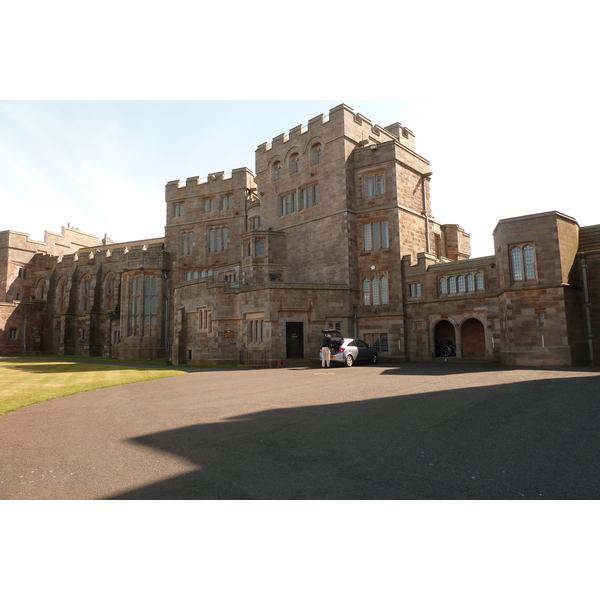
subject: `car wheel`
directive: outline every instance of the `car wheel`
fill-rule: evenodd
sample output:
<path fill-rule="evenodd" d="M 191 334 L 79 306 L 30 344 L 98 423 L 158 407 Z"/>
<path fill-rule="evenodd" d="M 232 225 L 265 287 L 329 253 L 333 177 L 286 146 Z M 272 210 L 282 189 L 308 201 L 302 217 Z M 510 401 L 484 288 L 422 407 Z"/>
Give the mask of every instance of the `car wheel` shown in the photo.
<path fill-rule="evenodd" d="M 347 367 L 352 367 L 354 362 L 353 356 L 350 354 L 349 354 L 346 356 L 345 363 Z"/>
<path fill-rule="evenodd" d="M 374 364 L 376 364 L 378 361 L 378 357 L 377 353 L 374 353 L 371 358 L 371 362 Z"/>

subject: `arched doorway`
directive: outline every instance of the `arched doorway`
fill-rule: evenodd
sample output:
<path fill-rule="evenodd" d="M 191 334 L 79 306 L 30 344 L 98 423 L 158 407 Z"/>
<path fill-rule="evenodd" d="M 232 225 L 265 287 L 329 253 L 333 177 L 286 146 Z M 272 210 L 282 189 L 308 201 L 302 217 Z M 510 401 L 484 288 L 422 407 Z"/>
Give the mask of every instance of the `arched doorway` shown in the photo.
<path fill-rule="evenodd" d="M 434 331 L 435 349 L 435 355 L 446 357 L 456 355 L 456 339 L 454 326 L 450 321 L 442 320 L 436 324 Z"/>
<path fill-rule="evenodd" d="M 464 357 L 484 357 L 486 352 L 485 339 L 485 332 L 483 324 L 478 319 L 470 318 L 463 323 L 461 329 L 462 355 Z"/>

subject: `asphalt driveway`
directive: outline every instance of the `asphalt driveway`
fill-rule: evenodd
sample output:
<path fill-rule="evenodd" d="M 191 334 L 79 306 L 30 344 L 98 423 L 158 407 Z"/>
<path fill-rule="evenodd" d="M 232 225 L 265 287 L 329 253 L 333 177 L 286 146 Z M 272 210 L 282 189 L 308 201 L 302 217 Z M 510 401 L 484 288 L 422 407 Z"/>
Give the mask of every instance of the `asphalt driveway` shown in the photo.
<path fill-rule="evenodd" d="M 459 363 L 408 363 L 398 366 L 370 365 L 347 368 L 296 367 L 249 371 L 200 370 L 183 376 L 86 392 L 24 408 L 0 417 L 0 499 L 581 499 L 600 498 L 600 370 L 596 368 L 542 369 L 511 369 L 500 365 Z"/>

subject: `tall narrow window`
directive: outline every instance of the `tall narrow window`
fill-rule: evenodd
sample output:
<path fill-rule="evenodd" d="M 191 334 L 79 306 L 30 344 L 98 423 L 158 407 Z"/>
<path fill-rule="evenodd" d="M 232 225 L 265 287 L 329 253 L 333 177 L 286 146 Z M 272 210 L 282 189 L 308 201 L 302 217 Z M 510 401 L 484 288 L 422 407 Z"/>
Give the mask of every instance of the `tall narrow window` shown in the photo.
<path fill-rule="evenodd" d="M 302 189 L 300 193 L 300 211 L 318 204 L 318 185 L 315 185 Z"/>
<path fill-rule="evenodd" d="M 372 293 L 373 305 L 377 307 L 380 303 L 380 293 L 379 278 L 375 276 L 372 280 Z"/>
<path fill-rule="evenodd" d="M 57 310 L 61 313 L 65 311 L 68 305 L 67 298 L 67 281 L 66 277 L 62 277 L 59 281 L 57 285 L 57 293 L 56 306 Z"/>
<path fill-rule="evenodd" d="M 280 211 L 282 217 L 286 215 L 297 211 L 297 196 L 296 192 L 292 192 L 288 194 L 280 197 Z"/>
<path fill-rule="evenodd" d="M 144 336 L 156 336 L 157 314 L 157 276 L 144 276 Z"/>
<path fill-rule="evenodd" d="M 527 280 L 536 279 L 535 268 L 535 264 L 534 249 L 532 245 L 528 245 L 523 248 L 523 260 L 525 268 L 525 277 Z"/>
<path fill-rule="evenodd" d="M 117 303 L 117 287 L 116 278 L 114 273 L 110 272 L 105 278 L 104 289 L 104 303 L 106 311 L 110 311 L 114 309 Z"/>
<path fill-rule="evenodd" d="M 181 254 L 188 255 L 193 253 L 193 247 L 194 237 L 192 231 L 181 232 Z"/>
<path fill-rule="evenodd" d="M 381 301 L 382 305 L 385 305 L 389 304 L 388 280 L 387 276 L 383 275 L 381 279 Z"/>
<path fill-rule="evenodd" d="M 455 293 L 457 292 L 456 283 L 456 278 L 454 277 L 450 277 L 448 281 L 449 281 L 449 293 Z"/>
<path fill-rule="evenodd" d="M 371 293 L 370 282 L 368 278 L 364 278 L 363 283 L 363 302 L 364 306 L 370 306 L 371 304 Z"/>
<path fill-rule="evenodd" d="M 281 162 L 277 161 L 271 166 L 271 177 L 272 181 L 280 180 L 281 176 Z"/>
<path fill-rule="evenodd" d="M 511 250 L 512 270 L 513 281 L 523 281 L 523 271 L 522 252 L 520 247 L 516 247 Z"/>
<path fill-rule="evenodd" d="M 226 195 L 221 198 L 221 209 L 223 210 L 227 210 L 233 208 L 233 196 L 231 195 Z"/>
<path fill-rule="evenodd" d="M 300 171 L 300 155 L 296 153 L 290 157 L 289 164 L 289 171 L 291 175 Z"/>
<path fill-rule="evenodd" d="M 484 277 L 482 273 L 477 273 L 476 276 L 476 287 L 478 291 L 486 289 L 484 287 Z"/>
<path fill-rule="evenodd" d="M 129 292 L 129 336 L 136 337 L 140 335 L 140 326 L 142 307 L 142 276 L 135 276 L 130 278 Z"/>
<path fill-rule="evenodd" d="M 384 177 L 382 172 L 381 174 L 377 174 L 365 177 L 366 185 L 366 197 L 370 198 L 384 194 Z"/>
<path fill-rule="evenodd" d="M 466 290 L 465 281 L 465 276 L 463 275 L 459 275 L 457 279 L 458 287 L 458 292 L 463 294 Z"/>
<path fill-rule="evenodd" d="M 220 227 L 218 228 L 214 228 L 209 230 L 209 251 L 214 252 L 225 250 L 228 248 L 228 227 Z"/>
<path fill-rule="evenodd" d="M 364 250 L 367 251 L 389 248 L 388 221 L 384 221 L 378 222 L 363 224 L 363 240 Z"/>
<path fill-rule="evenodd" d="M 87 274 L 83 276 L 83 277 L 80 283 L 80 310 L 83 312 L 88 312 L 92 307 L 91 282 L 91 276 Z"/>
<path fill-rule="evenodd" d="M 447 279 L 442 277 L 439 281 L 439 290 L 440 294 L 447 294 L 448 292 L 448 286 Z"/>
<path fill-rule="evenodd" d="M 310 165 L 314 165 L 318 164 L 322 162 L 322 147 L 320 143 L 316 143 L 311 147 L 310 154 Z"/>
<path fill-rule="evenodd" d="M 468 274 L 466 278 L 467 286 L 467 291 L 472 292 L 470 291 L 475 291 L 475 278 L 473 274 Z"/>

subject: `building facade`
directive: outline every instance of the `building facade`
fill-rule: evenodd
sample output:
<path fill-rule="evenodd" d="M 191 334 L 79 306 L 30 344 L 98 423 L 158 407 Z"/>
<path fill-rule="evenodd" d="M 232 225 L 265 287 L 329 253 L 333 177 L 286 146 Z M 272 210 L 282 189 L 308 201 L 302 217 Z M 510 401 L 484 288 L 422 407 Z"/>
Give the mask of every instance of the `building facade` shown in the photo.
<path fill-rule="evenodd" d="M 25 233 L 0 232 L 0 275 L 5 301 L 0 304 L 0 352 L 4 354 L 32 352 L 131 359 L 167 357 L 175 364 L 218 363 L 274 364 L 317 357 L 324 328 L 340 328 L 345 336 L 359 337 L 376 346 L 382 359 L 419 361 L 453 357 L 498 361 L 515 365 L 555 365 L 590 364 L 600 352 L 600 226 L 581 228 L 573 218 L 553 211 L 501 220 L 494 233 L 494 256 L 470 259 L 470 237 L 457 224 L 442 224 L 433 217 L 429 185 L 430 163 L 416 152 L 414 134 L 399 123 L 381 128 L 343 104 L 256 148 L 255 172 L 245 168 L 167 183 L 165 238 L 116 244 L 64 227 L 61 235 L 47 233 L 45 243 L 31 241 Z"/>

